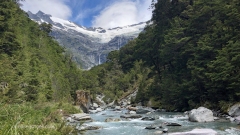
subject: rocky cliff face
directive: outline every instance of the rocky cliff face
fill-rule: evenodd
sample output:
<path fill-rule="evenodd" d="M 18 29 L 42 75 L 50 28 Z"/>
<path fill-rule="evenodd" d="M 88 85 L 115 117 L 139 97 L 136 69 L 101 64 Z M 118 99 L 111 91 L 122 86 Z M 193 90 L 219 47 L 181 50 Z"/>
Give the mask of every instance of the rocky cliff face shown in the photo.
<path fill-rule="evenodd" d="M 51 16 L 40 11 L 35 14 L 28 12 L 29 17 L 33 20 L 39 23 L 43 23 L 44 22 L 52 24 L 53 28 L 51 34 L 61 45 L 73 55 L 73 60 L 77 62 L 83 69 L 88 69 L 94 66 L 102 63 L 106 61 L 106 58 L 109 52 L 119 49 L 123 46 L 129 41 L 137 37 L 140 32 L 144 29 L 146 23 L 141 23 L 127 26 L 123 27 L 119 27 L 110 29 L 96 28 L 90 27 L 92 28 L 87 28 L 76 24 L 70 21 L 65 20 Z"/>
<path fill-rule="evenodd" d="M 89 108 L 91 104 L 91 101 L 90 92 L 89 92 L 82 90 L 77 90 L 76 93 L 77 96 L 76 101 L 76 105 L 79 105 L 81 109 L 84 113 L 89 113 Z"/>

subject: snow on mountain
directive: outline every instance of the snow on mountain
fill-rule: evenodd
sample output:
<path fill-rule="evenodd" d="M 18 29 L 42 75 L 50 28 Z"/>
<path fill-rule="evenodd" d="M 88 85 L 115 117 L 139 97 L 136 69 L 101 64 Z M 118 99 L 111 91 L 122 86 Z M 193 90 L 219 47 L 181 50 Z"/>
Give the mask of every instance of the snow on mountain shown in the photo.
<path fill-rule="evenodd" d="M 146 23 L 141 23 L 133 25 L 131 25 L 123 27 L 119 27 L 110 29 L 96 28 L 89 28 L 93 30 L 90 30 L 84 27 L 78 25 L 70 21 L 66 20 L 51 16 L 52 15 L 44 14 L 43 12 L 39 11 L 36 15 L 41 19 L 40 21 L 35 19 L 36 17 L 32 19 L 40 23 L 42 23 L 44 22 L 53 24 L 53 27 L 59 29 L 67 31 L 70 30 L 74 30 L 78 32 L 83 33 L 89 36 L 94 38 L 98 38 L 100 43 L 106 43 L 108 42 L 115 37 L 119 35 L 125 35 L 136 36 L 143 30 L 146 25 Z M 62 25 L 59 25 L 60 24 Z"/>
<path fill-rule="evenodd" d="M 52 24 L 53 27 L 51 35 L 63 46 L 72 52 L 74 56 L 76 62 L 81 64 L 82 67 L 86 69 L 102 63 L 106 61 L 107 54 L 111 51 L 116 50 L 126 44 L 130 40 L 137 37 L 139 33 L 143 30 L 147 23 L 143 22 L 136 24 L 130 25 L 123 27 L 119 27 L 108 29 L 104 29 L 100 27 L 97 28 L 95 27 L 86 28 L 86 27 L 76 24 L 68 20 L 61 19 L 39 11 L 39 12 L 35 14 L 28 12 L 29 17 L 40 24 L 44 22 Z"/>
<path fill-rule="evenodd" d="M 94 31 L 91 31 L 84 27 L 80 27 L 74 23 L 69 21 L 64 20 L 59 18 L 54 17 L 50 17 L 53 22 L 58 23 L 62 25 L 66 31 L 70 29 L 86 34 L 89 36 L 100 39 L 99 42 L 102 43 L 106 43 L 108 42 L 115 37 L 119 35 L 133 35 L 137 36 L 143 29 L 145 27 L 146 23 L 141 23 L 138 25 L 132 26 L 118 27 L 120 28 L 107 29 L 107 30 L 100 28 L 94 28 L 93 27 Z M 63 28 L 59 27 L 55 26 L 55 28 L 61 29 Z"/>

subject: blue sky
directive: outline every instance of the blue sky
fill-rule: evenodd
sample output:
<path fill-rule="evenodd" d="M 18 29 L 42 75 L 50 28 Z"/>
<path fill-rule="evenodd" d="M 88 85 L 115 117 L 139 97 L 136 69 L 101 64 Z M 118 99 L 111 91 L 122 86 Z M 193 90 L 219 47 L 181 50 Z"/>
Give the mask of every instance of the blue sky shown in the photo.
<path fill-rule="evenodd" d="M 150 20 L 152 11 L 149 8 L 152 0 L 26 0 L 21 4 L 23 4 L 22 9 L 26 11 L 30 11 L 34 13 L 38 12 L 40 10 L 48 14 L 64 19 L 66 19 L 86 27 L 96 27 L 111 28 L 119 26 L 124 26 L 134 24 L 145 21 Z"/>

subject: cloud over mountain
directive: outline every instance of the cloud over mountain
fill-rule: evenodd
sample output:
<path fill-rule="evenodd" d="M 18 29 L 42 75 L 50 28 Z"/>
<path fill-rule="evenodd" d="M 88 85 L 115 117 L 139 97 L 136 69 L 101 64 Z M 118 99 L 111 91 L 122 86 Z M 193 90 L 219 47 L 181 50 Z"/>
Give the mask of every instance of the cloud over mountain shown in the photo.
<path fill-rule="evenodd" d="M 151 15 L 152 11 L 149 9 L 150 3 L 151 5 L 151 0 L 134 0 L 136 1 L 130 0 L 119 0 L 121 1 L 116 1 L 111 4 L 104 9 L 98 14 L 100 15 L 95 16 L 94 20 L 92 22 L 93 26 L 97 27 L 110 28 L 121 26 L 127 26 L 125 25 L 135 24 L 139 22 L 146 21 L 151 19 Z"/>

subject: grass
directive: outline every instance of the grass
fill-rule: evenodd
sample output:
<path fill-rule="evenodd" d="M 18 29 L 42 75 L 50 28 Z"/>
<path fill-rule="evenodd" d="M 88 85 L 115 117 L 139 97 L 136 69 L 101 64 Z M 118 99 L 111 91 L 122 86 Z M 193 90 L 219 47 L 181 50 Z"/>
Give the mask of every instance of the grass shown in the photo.
<path fill-rule="evenodd" d="M 47 103 L 32 104 L 34 103 L 12 104 L 8 104 L 0 103 L 1 108 L 0 111 L 0 135 L 27 135 L 25 134 L 32 135 L 57 135 L 72 134 L 76 134 L 76 132 L 74 128 L 70 126 L 67 126 L 63 118 L 64 115 L 66 115 L 74 113 L 78 113 L 81 111 L 80 110 L 68 103 L 61 103 L 45 102 Z"/>

